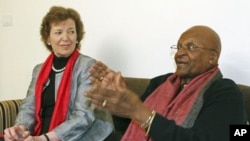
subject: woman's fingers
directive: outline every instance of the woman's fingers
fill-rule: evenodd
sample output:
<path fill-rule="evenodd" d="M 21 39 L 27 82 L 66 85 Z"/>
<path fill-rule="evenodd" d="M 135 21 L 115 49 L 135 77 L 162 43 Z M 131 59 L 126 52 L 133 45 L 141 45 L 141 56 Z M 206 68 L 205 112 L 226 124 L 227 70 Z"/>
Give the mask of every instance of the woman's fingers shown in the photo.
<path fill-rule="evenodd" d="M 4 130 L 4 132 L 6 140 L 14 140 L 23 139 L 25 135 L 30 133 L 29 132 L 25 133 L 27 132 L 20 126 L 16 125 L 16 126 L 11 127 Z"/>

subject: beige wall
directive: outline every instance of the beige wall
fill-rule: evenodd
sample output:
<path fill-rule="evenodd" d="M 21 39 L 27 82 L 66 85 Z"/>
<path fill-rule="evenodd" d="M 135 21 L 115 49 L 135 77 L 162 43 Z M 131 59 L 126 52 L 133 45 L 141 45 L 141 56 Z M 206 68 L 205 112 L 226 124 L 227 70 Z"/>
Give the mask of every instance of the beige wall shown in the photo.
<path fill-rule="evenodd" d="M 27 89 L 31 79 L 31 73 L 35 64 L 43 62 L 47 56 L 48 52 L 40 41 L 39 28 L 41 20 L 51 5 L 60 5 L 75 8 L 81 14 L 85 25 L 86 33 L 81 52 L 85 54 L 101 60 L 109 65 L 114 69 L 122 71 L 123 75 L 134 77 L 145 77 L 149 78 L 170 71 L 174 71 L 174 63 L 170 55 L 169 45 L 175 44 L 181 32 L 192 25 L 203 24 L 210 26 L 216 30 L 221 36 L 223 47 L 220 63 L 220 67 L 225 77 L 229 77 L 233 79 L 238 83 L 246 84 L 250 85 L 250 57 L 249 52 L 250 38 L 250 20 L 249 16 L 250 10 L 250 6 L 248 0 L 201 0 L 191 0 L 187 1 L 181 0 L 0 0 L 0 100 L 20 98 L 25 97 Z M 12 17 L 12 26 L 4 26 L 6 17 Z"/>

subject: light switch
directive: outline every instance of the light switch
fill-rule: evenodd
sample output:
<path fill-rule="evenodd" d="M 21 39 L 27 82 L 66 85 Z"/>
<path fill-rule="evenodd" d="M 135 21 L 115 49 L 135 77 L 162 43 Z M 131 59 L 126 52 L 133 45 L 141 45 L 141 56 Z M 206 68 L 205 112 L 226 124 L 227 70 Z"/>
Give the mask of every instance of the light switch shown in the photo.
<path fill-rule="evenodd" d="M 12 26 L 12 16 L 10 15 L 4 15 L 6 16 L 2 16 L 2 26 Z"/>

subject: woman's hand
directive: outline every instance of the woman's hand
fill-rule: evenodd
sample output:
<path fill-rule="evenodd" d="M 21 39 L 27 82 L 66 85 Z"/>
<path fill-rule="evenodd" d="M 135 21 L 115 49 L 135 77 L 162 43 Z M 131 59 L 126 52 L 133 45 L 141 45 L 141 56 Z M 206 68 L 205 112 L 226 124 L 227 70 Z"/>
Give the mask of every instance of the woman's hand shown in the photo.
<path fill-rule="evenodd" d="M 22 141 L 47 141 L 45 137 L 42 135 L 40 136 L 29 136 L 24 140 Z"/>
<path fill-rule="evenodd" d="M 26 130 L 25 126 L 21 125 L 15 125 L 15 126 L 8 128 L 7 127 L 4 131 L 4 137 L 5 141 L 22 141 L 30 135 L 30 132 Z"/>

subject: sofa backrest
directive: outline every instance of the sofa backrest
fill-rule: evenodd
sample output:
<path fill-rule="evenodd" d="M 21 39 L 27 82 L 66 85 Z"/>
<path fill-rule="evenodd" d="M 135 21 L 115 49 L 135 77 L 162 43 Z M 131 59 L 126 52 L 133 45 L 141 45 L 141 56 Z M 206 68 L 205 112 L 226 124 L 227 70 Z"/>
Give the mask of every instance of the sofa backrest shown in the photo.
<path fill-rule="evenodd" d="M 137 78 L 129 77 L 125 77 L 125 81 L 128 88 L 129 88 L 133 91 L 140 96 L 144 93 L 145 90 L 149 83 L 150 79 L 144 78 Z"/>
<path fill-rule="evenodd" d="M 17 99 L 13 100 L 10 100 L 0 101 L 0 134 L 3 133 L 3 132 L 5 128 L 13 126 L 15 122 L 16 116 L 19 110 L 19 107 L 21 103 L 21 99 Z"/>
<path fill-rule="evenodd" d="M 243 94 L 245 102 L 245 105 L 248 117 L 248 121 L 250 122 L 250 86 L 242 85 L 243 84 L 238 84 L 238 86 Z"/>

